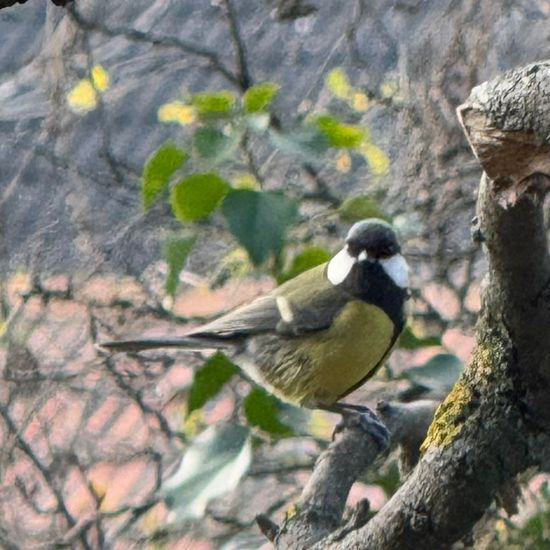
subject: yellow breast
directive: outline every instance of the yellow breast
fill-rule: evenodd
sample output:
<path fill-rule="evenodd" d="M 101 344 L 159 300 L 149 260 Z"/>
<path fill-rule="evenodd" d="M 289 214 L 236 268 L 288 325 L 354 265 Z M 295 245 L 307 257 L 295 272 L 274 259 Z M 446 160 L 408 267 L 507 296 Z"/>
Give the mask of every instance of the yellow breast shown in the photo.
<path fill-rule="evenodd" d="M 264 379 L 270 390 L 286 401 L 313 408 L 319 405 L 330 405 L 348 393 L 375 371 L 390 351 L 394 334 L 394 325 L 387 315 L 378 307 L 359 300 L 355 300 L 348 303 L 337 316 L 329 329 L 307 336 L 278 341 L 276 349 L 262 368 Z"/>

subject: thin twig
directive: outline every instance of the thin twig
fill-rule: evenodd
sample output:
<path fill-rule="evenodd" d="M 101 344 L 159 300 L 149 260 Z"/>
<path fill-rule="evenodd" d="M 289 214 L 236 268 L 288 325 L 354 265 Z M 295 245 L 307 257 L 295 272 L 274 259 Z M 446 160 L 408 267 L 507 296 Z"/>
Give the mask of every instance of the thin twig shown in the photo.
<path fill-rule="evenodd" d="M 238 82 L 240 87 L 243 92 L 247 90 L 252 85 L 253 81 L 251 77 L 246 55 L 246 48 L 238 26 L 237 18 L 234 7 L 231 0 L 224 0 L 224 4 L 232 38 L 235 45 L 237 58 L 237 68 Z"/>
<path fill-rule="evenodd" d="M 110 37 L 124 37 L 132 41 L 146 43 L 156 46 L 177 48 L 189 54 L 203 58 L 208 61 L 210 65 L 232 83 L 241 86 L 239 78 L 223 65 L 216 53 L 175 37 L 158 36 L 153 33 L 120 27 L 112 27 L 88 20 L 77 10 L 75 6 L 71 6 L 67 11 L 76 23 L 84 30 L 95 31 Z"/>
<path fill-rule="evenodd" d="M 29 444 L 21 435 L 17 426 L 8 411 L 3 404 L 0 404 L 0 414 L 3 418 L 10 433 L 12 433 L 20 450 L 26 454 L 40 472 L 54 496 L 55 497 L 58 511 L 63 515 L 70 529 L 75 526 L 77 522 L 68 509 L 65 503 L 62 492 L 58 488 L 48 468 L 38 458 Z M 86 537 L 85 532 L 79 533 L 79 539 L 86 550 L 93 548 L 89 544 Z"/>

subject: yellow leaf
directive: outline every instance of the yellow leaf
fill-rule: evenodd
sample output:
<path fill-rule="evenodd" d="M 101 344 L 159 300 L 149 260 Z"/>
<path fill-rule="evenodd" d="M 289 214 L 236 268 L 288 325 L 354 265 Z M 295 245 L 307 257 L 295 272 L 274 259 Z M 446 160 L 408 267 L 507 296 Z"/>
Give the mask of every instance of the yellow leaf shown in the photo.
<path fill-rule="evenodd" d="M 369 106 L 369 101 L 367 95 L 361 92 L 355 92 L 352 96 L 351 103 L 351 107 L 355 110 L 361 112 L 366 111 Z"/>
<path fill-rule="evenodd" d="M 91 78 L 93 85 L 97 91 L 102 92 L 106 91 L 110 85 L 110 79 L 108 73 L 101 65 L 97 64 L 92 67 L 91 72 Z"/>
<path fill-rule="evenodd" d="M 253 266 L 245 249 L 241 247 L 237 247 L 228 253 L 222 260 L 219 267 L 214 274 L 210 282 L 212 288 L 217 288 L 225 285 L 230 280 L 241 279 L 249 275 L 253 271 Z"/>
<path fill-rule="evenodd" d="M 93 110 L 97 105 L 97 93 L 91 81 L 87 79 L 82 79 L 68 92 L 67 99 L 69 106 L 75 111 L 84 112 Z"/>
<path fill-rule="evenodd" d="M 204 422 L 204 415 L 203 411 L 199 409 L 196 409 L 187 416 L 185 417 L 182 423 L 182 430 L 187 436 L 192 437 L 196 436 L 199 433 Z"/>
<path fill-rule="evenodd" d="M 380 94 L 382 98 L 391 98 L 397 93 L 399 89 L 398 84 L 394 81 L 387 81 L 382 83 L 380 87 Z"/>
<path fill-rule="evenodd" d="M 259 190 L 260 186 L 257 180 L 254 175 L 247 173 L 239 175 L 233 179 L 233 183 L 235 188 L 240 189 L 244 189 Z"/>
<path fill-rule="evenodd" d="M 344 173 L 350 172 L 351 164 L 351 157 L 347 151 L 340 151 L 336 158 L 336 168 L 339 172 Z"/>
<path fill-rule="evenodd" d="M 327 86 L 333 95 L 341 99 L 347 99 L 353 91 L 353 89 L 345 72 L 342 68 L 338 67 L 329 72 L 325 80 Z"/>
<path fill-rule="evenodd" d="M 285 515 L 286 517 L 285 519 L 288 521 L 292 519 L 299 513 L 299 509 L 297 505 L 298 504 L 292 503 L 288 508 Z"/>
<path fill-rule="evenodd" d="M 140 523 L 140 528 L 142 532 L 151 537 L 158 529 L 160 525 L 162 525 L 165 519 L 163 516 L 162 511 L 163 511 L 161 506 L 156 506 L 143 515 L 142 519 Z M 166 546 L 159 544 L 158 546 L 153 544 L 146 547 L 152 550 L 164 548 Z"/>
<path fill-rule="evenodd" d="M 369 165 L 371 172 L 377 176 L 388 174 L 390 161 L 385 152 L 376 146 L 370 143 L 363 143 L 360 147 L 360 151 L 364 156 Z"/>
<path fill-rule="evenodd" d="M 176 122 L 182 125 L 189 125 L 196 121 L 197 116 L 196 114 L 196 110 L 193 106 L 187 105 L 179 101 L 172 101 L 161 106 L 158 111 L 158 118 L 160 122 Z"/>
<path fill-rule="evenodd" d="M 107 492 L 107 487 L 105 483 L 103 483 L 96 481 L 90 480 L 90 482 L 89 482 L 94 494 L 98 500 L 102 501 L 105 497 Z"/>
<path fill-rule="evenodd" d="M 322 439 L 329 439 L 334 429 L 333 422 L 330 420 L 325 412 L 320 410 L 312 410 L 307 427 L 308 433 L 317 438 Z"/>

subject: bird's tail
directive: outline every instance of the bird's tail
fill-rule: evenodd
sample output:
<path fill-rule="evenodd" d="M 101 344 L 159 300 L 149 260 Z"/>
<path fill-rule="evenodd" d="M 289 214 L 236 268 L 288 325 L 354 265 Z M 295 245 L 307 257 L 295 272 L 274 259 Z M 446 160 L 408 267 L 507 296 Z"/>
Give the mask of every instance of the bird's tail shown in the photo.
<path fill-rule="evenodd" d="M 111 352 L 136 352 L 153 349 L 162 348 L 185 348 L 189 350 L 195 350 L 216 349 L 230 347 L 229 343 L 214 339 L 191 337 L 179 337 L 177 338 L 159 338 L 112 341 L 99 342 L 98 347 Z"/>

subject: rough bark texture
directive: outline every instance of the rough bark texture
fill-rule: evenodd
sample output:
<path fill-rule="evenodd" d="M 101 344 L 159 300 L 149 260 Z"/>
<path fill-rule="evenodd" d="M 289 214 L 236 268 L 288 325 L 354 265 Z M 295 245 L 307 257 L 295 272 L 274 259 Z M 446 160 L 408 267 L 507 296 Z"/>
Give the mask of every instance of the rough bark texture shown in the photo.
<path fill-rule="evenodd" d="M 367 519 L 368 503 L 363 503 L 345 525 L 339 529 L 348 493 L 356 479 L 374 463 L 381 450 L 373 437 L 365 434 L 364 428 L 354 427 L 345 431 L 319 458 L 313 473 L 297 504 L 297 522 L 291 516 L 288 523 L 290 528 L 283 527 L 277 535 L 277 548 L 308 548 L 325 537 L 335 543 L 343 538 L 348 533 L 365 524 Z M 425 435 L 437 403 L 433 401 L 424 400 L 411 403 L 379 403 L 377 413 L 383 420 L 391 435 L 392 447 L 399 447 L 402 470 L 408 471 L 410 463 L 416 462 L 420 444 Z"/>
<path fill-rule="evenodd" d="M 476 235 L 484 242 L 489 264 L 482 311 L 477 328 L 477 345 L 468 368 L 438 410 L 423 445 L 424 455 L 398 492 L 370 522 L 336 542 L 326 537 L 317 548 L 368 549 L 446 548 L 469 532 L 491 503 L 499 489 L 528 467 L 547 464 L 549 451 L 550 341 L 550 263 L 543 221 L 542 196 L 548 184 L 548 177 L 540 160 L 548 151 L 547 141 L 550 110 L 547 91 L 550 86 L 550 66 L 544 62 L 508 73 L 475 89 L 467 103 L 458 109 L 471 144 L 483 167 L 493 178 L 483 174 L 478 197 Z M 290 542 L 293 530 L 303 533 L 308 518 L 299 513 L 286 526 L 285 546 L 301 547 Z"/>
<path fill-rule="evenodd" d="M 326 536 L 338 527 L 343 514 L 347 496 L 353 484 L 362 472 L 372 465 L 380 450 L 375 440 L 370 436 L 366 436 L 364 430 L 359 427 L 344 430 L 341 438 L 337 439 L 319 458 L 312 476 L 304 489 L 300 500 L 297 506 L 300 518 L 307 518 L 306 521 L 300 521 L 298 529 L 292 529 L 290 537 L 283 528 L 276 543 L 279 548 L 306 548 L 311 547 L 313 543 Z"/>

